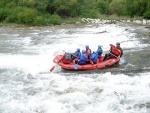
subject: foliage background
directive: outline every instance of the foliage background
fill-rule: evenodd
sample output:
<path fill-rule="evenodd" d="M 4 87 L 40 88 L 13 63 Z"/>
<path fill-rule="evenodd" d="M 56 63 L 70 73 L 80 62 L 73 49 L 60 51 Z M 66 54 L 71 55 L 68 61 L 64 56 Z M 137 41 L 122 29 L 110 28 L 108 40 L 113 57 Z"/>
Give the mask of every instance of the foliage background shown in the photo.
<path fill-rule="evenodd" d="M 0 22 L 13 23 L 31 25 L 43 25 L 60 24 L 64 22 L 64 20 L 66 20 L 72 18 L 83 18 L 81 17 L 88 18 L 100 18 L 109 17 L 113 15 L 115 15 L 118 17 L 122 16 L 123 17 L 127 17 L 131 18 L 140 17 L 147 19 L 150 19 L 150 0 L 0 0 Z"/>

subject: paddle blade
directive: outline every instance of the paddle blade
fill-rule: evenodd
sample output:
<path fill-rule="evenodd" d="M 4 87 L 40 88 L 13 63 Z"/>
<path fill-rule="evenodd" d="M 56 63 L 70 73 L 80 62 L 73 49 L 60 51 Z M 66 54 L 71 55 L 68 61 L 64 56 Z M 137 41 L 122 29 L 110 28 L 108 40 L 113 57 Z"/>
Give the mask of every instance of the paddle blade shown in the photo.
<path fill-rule="evenodd" d="M 53 66 L 50 70 L 51 73 L 55 68 L 55 66 Z"/>
<path fill-rule="evenodd" d="M 77 70 L 78 66 L 78 64 L 75 64 L 74 67 L 75 70 Z"/>

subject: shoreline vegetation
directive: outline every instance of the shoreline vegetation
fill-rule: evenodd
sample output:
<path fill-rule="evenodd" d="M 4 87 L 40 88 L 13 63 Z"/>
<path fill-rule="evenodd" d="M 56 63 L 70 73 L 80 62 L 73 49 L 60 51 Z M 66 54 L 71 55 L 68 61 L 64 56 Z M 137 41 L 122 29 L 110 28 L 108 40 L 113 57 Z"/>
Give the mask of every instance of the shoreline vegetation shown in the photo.
<path fill-rule="evenodd" d="M 91 19 L 114 21 L 124 21 L 128 20 L 132 21 L 139 20 L 146 20 L 150 19 L 150 0 L 41 0 L 1 0 L 0 5 L 0 26 L 14 25 L 21 26 L 45 26 L 67 24 L 74 24 L 78 22 L 81 23 L 85 23 L 88 21 L 94 21 Z M 83 21 L 83 18 L 86 18 L 85 21 Z"/>
<path fill-rule="evenodd" d="M 70 20 L 70 18 L 61 20 L 61 23 L 57 24 L 43 25 L 34 25 L 22 24 L 12 23 L 2 22 L 1 21 L 0 26 L 10 26 L 23 27 L 23 26 L 27 27 L 27 26 L 29 27 L 40 26 L 38 27 L 43 26 L 47 26 L 60 25 L 75 24 L 91 24 L 89 23 L 98 24 L 116 24 L 117 22 L 121 22 L 132 23 L 144 25 L 150 26 L 150 20 L 148 20 L 141 18 L 133 18 L 135 19 L 131 18 L 121 18 L 115 17 L 117 18 L 103 18 L 99 19 L 85 18 L 71 18 Z"/>

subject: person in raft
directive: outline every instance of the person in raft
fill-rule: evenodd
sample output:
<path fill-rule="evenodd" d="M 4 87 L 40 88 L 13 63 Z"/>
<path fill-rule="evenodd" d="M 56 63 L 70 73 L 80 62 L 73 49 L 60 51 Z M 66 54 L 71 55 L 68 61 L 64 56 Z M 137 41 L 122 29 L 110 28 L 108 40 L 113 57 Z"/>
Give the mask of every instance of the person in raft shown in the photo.
<path fill-rule="evenodd" d="M 80 58 L 81 55 L 80 48 L 76 48 L 78 49 L 73 53 L 71 55 L 73 61 L 75 58 Z"/>
<path fill-rule="evenodd" d="M 70 64 L 72 62 L 72 58 L 70 53 L 65 53 L 62 59 L 62 62 L 65 64 Z"/>
<path fill-rule="evenodd" d="M 80 57 L 79 56 L 79 60 L 75 60 L 75 63 L 78 64 L 82 65 L 87 64 L 88 58 L 87 53 L 86 55 L 86 50 L 82 50 L 82 53 Z"/>
<path fill-rule="evenodd" d="M 100 58 L 103 52 L 102 47 L 101 45 L 98 45 L 98 48 L 96 52 L 98 54 L 98 58 Z"/>
<path fill-rule="evenodd" d="M 64 57 L 62 58 L 62 62 L 65 64 L 70 64 L 75 58 L 79 58 L 81 55 L 80 48 L 77 48 L 77 49 L 75 53 L 65 53 Z"/>
<path fill-rule="evenodd" d="M 91 61 L 90 62 L 92 65 L 94 63 L 95 65 L 98 61 L 98 54 L 97 53 L 93 51 L 93 53 L 91 53 L 90 58 Z"/>
<path fill-rule="evenodd" d="M 120 57 L 121 58 L 123 54 L 123 50 L 120 46 L 120 43 L 118 42 L 117 41 L 116 46 L 121 52 Z"/>
<path fill-rule="evenodd" d="M 89 60 L 91 53 L 91 48 L 90 50 L 89 45 L 87 45 L 85 46 L 86 50 L 86 53 L 88 57 Z"/>
<path fill-rule="evenodd" d="M 111 44 L 110 45 L 111 49 L 110 47 L 110 52 L 106 54 L 105 55 L 103 61 L 104 61 L 110 58 L 114 58 L 115 56 L 115 58 L 120 57 L 121 53 L 121 52 L 118 48 Z"/>

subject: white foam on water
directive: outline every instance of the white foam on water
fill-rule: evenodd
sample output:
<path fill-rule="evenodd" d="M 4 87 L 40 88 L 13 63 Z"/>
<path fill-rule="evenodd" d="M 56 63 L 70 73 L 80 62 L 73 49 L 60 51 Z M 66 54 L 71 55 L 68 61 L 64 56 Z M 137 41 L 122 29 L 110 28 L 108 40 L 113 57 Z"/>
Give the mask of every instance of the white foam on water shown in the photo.
<path fill-rule="evenodd" d="M 86 29 L 88 28 L 83 28 L 78 34 L 78 32 L 74 34 L 69 35 L 64 32 L 66 31 L 64 31 L 58 36 L 60 37 L 64 37 L 59 39 L 55 46 L 57 46 L 57 48 L 55 49 L 62 49 L 68 51 L 75 51 L 77 47 L 78 48 L 85 49 L 85 45 L 89 45 L 90 47 L 93 51 L 97 50 L 97 46 L 102 44 L 104 51 L 108 51 L 110 46 L 108 45 L 110 44 L 114 44 L 114 46 L 116 42 L 120 42 L 122 47 L 125 48 L 130 48 L 137 47 L 138 44 L 138 47 L 144 46 L 139 44 L 140 42 L 133 36 L 136 34 L 132 33 L 130 33 L 124 29 L 127 29 L 119 26 L 113 25 L 105 25 L 107 26 L 99 27 L 93 27 Z M 107 31 L 103 33 L 94 33 L 97 32 L 102 30 L 100 29 L 105 29 L 102 31 Z M 82 33 L 82 31 L 84 32 L 86 33 Z M 127 43 L 129 43 L 128 45 L 127 47 Z M 54 50 L 56 51 L 58 50 Z"/>
<path fill-rule="evenodd" d="M 149 86 L 150 88 L 149 79 L 150 79 L 149 75 L 150 73 L 141 73 L 137 76 L 129 76 L 121 74 L 114 75 L 110 73 L 103 74 L 92 74 L 94 75 L 89 74 L 72 76 L 73 75 L 67 76 L 62 76 L 58 74 L 52 74 L 44 75 L 44 74 L 37 77 L 33 80 L 31 78 L 31 83 L 25 86 L 18 85 L 15 83 L 10 87 L 4 90 L 4 84 L 0 92 L 8 94 L 3 99 L 3 103 L 1 103 L 1 106 L 5 112 L 20 113 L 18 112 L 38 113 L 36 112 L 49 113 L 51 112 L 56 113 L 92 113 L 90 112 L 99 113 L 99 112 L 106 113 L 116 113 L 120 112 L 125 113 L 137 113 L 141 112 L 144 113 L 148 113 L 149 109 L 144 108 L 149 103 L 150 99 Z M 2 97 L 0 100 L 2 101 Z M 11 92 L 10 94 L 9 89 Z M 18 94 L 18 99 L 17 97 Z"/>
<path fill-rule="evenodd" d="M 34 75 L 40 72 L 49 72 L 49 68 L 53 65 L 51 64 L 50 64 L 52 57 L 50 57 L 47 55 L 31 55 L 33 56 L 29 55 L 0 55 L 0 63 L 1 61 L 0 68 L 6 69 L 4 68 L 11 69 L 18 69 L 28 73 L 30 73 Z"/>
<path fill-rule="evenodd" d="M 100 74 L 93 73 L 91 74 L 86 73 L 84 74 L 74 74 L 70 73 L 69 76 L 64 76 L 60 74 L 61 72 L 60 68 L 56 68 L 55 73 L 49 73 L 49 69 L 54 66 L 53 59 L 57 54 L 62 54 L 63 50 L 73 52 L 78 48 L 85 49 L 85 45 L 89 45 L 92 50 L 96 50 L 99 44 L 103 46 L 104 53 L 109 50 L 109 44 L 111 43 L 115 45 L 116 42 L 120 42 L 122 47 L 126 49 L 131 48 L 136 48 L 138 44 L 140 49 L 146 45 L 139 45 L 140 41 L 136 39 L 135 34 L 125 30 L 127 28 L 111 24 L 113 25 L 107 25 L 95 27 L 93 25 L 82 28 L 73 28 L 70 30 L 71 34 L 68 34 L 69 29 L 59 29 L 54 32 L 56 33 L 52 35 L 48 34 L 44 36 L 50 40 L 39 41 L 37 45 L 33 45 L 34 39 L 32 39 L 32 36 L 27 36 L 22 40 L 17 40 L 16 43 L 21 45 L 29 51 L 34 50 L 32 54 L 27 54 L 17 53 L 19 54 L 7 53 L 8 54 L 2 53 L 0 55 L 0 69 L 4 71 L 1 72 L 1 82 L 0 87 L 1 91 L 0 96 L 0 111 L 3 113 L 70 113 L 135 113 L 149 113 L 150 111 L 148 107 L 150 100 L 150 73 L 140 73 L 135 76 L 128 76 L 124 74 L 113 74 L 109 72 L 108 73 Z M 34 33 L 39 36 L 39 29 L 37 34 L 35 29 Z M 52 30 L 46 29 L 45 30 L 46 33 Z M 72 30 L 77 31 L 72 33 Z M 51 39 L 55 41 L 50 42 Z M 106 32 L 100 33 L 102 31 Z"/>

